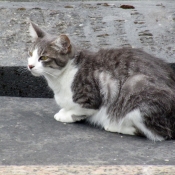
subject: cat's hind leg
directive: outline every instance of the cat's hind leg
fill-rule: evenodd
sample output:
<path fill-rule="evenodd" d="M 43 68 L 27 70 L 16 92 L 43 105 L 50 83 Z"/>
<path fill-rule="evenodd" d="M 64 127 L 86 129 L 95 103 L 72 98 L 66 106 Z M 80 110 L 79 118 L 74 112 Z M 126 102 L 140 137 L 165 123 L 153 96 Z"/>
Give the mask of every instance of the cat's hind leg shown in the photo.
<path fill-rule="evenodd" d="M 138 131 L 142 134 L 140 135 L 143 135 L 147 137 L 149 139 L 155 141 L 160 141 L 164 140 L 164 138 L 153 132 L 145 125 L 143 116 L 142 115 L 139 109 L 136 109 L 130 112 L 125 116 L 125 120 L 129 120 L 132 124 L 135 129 L 136 127 L 136 132 L 134 134 L 136 135 Z"/>
<path fill-rule="evenodd" d="M 114 118 L 116 117 L 111 117 L 110 117 L 108 113 L 107 114 L 107 109 L 106 107 L 102 107 L 96 114 L 91 117 L 90 117 L 87 119 L 91 124 L 102 127 L 103 128 L 107 131 L 112 132 L 116 132 L 125 134 L 134 135 L 134 134 L 136 130 L 133 126 L 133 125 L 132 121 L 128 120 L 124 120 L 122 119 L 118 121 L 117 122 Z M 111 118 L 112 118 L 115 120 L 111 120 Z"/>
<path fill-rule="evenodd" d="M 149 129 L 148 129 L 144 123 L 143 118 L 139 109 L 134 109 L 136 110 L 133 110 L 127 114 L 121 119 L 117 122 L 118 121 L 106 122 L 105 126 L 104 124 L 104 129 L 107 131 L 112 132 L 116 132 L 129 135 L 136 135 L 138 134 L 143 135 L 151 140 L 156 141 L 160 141 L 164 140 L 164 138 L 154 133 Z"/>
<path fill-rule="evenodd" d="M 128 114 L 130 115 L 126 115 L 124 118 L 117 120 L 119 121 L 111 121 L 105 124 L 104 127 L 105 130 L 111 132 L 116 132 L 129 135 L 135 135 L 136 131 L 136 127 L 135 129 L 132 119 L 131 115 L 132 116 L 135 115 L 135 111 L 132 112 Z"/>

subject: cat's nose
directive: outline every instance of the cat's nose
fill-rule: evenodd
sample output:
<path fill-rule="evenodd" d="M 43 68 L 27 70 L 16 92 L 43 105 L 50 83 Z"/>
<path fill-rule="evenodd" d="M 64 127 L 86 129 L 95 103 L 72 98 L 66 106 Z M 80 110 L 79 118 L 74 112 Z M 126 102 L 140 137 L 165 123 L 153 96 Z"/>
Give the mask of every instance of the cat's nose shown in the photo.
<path fill-rule="evenodd" d="M 35 67 L 36 66 L 31 65 L 28 65 L 29 69 L 31 69 Z"/>

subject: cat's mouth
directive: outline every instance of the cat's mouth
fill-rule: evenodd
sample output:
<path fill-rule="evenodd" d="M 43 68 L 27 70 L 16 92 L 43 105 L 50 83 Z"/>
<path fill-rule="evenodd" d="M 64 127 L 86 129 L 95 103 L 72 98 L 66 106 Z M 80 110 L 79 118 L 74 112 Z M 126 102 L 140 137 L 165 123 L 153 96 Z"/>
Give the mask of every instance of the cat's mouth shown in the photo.
<path fill-rule="evenodd" d="M 34 71 L 34 66 L 32 67 L 33 66 L 28 66 L 28 70 L 30 71 L 32 75 L 37 76 L 41 76 L 41 74 L 37 73 L 35 69 Z"/>

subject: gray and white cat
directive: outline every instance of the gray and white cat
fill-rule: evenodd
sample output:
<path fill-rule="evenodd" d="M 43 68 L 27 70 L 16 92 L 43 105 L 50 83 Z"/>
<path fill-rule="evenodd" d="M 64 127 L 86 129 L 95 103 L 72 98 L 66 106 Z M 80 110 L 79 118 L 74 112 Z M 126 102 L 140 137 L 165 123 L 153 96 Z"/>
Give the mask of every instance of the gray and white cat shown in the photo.
<path fill-rule="evenodd" d="M 175 75 L 172 69 L 165 63 L 161 60 L 137 49 L 128 48 L 114 49 L 102 49 L 95 53 L 85 50 L 78 50 L 70 41 L 66 35 L 54 36 L 47 33 L 41 29 L 35 24 L 30 22 L 30 33 L 34 40 L 34 44 L 29 52 L 28 64 L 28 68 L 34 76 L 44 76 L 54 93 L 55 100 L 61 109 L 54 117 L 57 121 L 70 123 L 82 120 L 86 120 L 95 125 L 102 127 L 107 131 L 133 135 L 142 135 L 154 141 L 162 141 L 160 140 L 175 138 Z"/>

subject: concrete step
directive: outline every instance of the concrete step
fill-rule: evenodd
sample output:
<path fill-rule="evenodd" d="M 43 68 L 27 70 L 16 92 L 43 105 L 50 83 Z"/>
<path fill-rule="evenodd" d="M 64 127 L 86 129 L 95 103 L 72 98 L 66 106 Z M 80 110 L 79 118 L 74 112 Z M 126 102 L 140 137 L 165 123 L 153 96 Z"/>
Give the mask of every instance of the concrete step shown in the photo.
<path fill-rule="evenodd" d="M 102 174 L 106 175 L 127 174 L 131 175 L 142 174 L 163 174 L 170 175 L 174 173 L 175 156 L 174 147 L 175 143 L 173 140 L 162 142 L 153 142 L 143 138 L 112 133 L 107 132 L 89 125 L 83 122 L 71 124 L 66 124 L 60 123 L 54 120 L 53 116 L 59 109 L 52 98 L 53 95 L 43 78 L 34 77 L 26 70 L 27 60 L 27 51 L 31 44 L 31 40 L 28 33 L 28 25 L 25 21 L 28 16 L 37 23 L 44 29 L 52 33 L 68 33 L 73 42 L 79 47 L 90 49 L 95 51 L 102 47 L 125 47 L 127 46 L 140 48 L 170 63 L 175 62 L 175 50 L 174 43 L 175 39 L 174 30 L 175 10 L 174 1 L 121 1 L 101 2 L 97 1 L 79 2 L 60 2 L 56 1 L 44 2 L 1 2 L 0 3 L 0 68 L 0 161 L 0 174 L 4 175 L 43 174 L 66 174 L 78 174 L 82 175 L 91 174 Z M 120 8 L 120 4 L 126 4 L 133 5 L 136 9 L 124 9 Z M 43 97 L 41 98 L 21 98 L 23 97 Z M 175 69 L 175 65 L 171 64 L 171 66 Z"/>
<path fill-rule="evenodd" d="M 0 96 L 42 97 L 49 98 L 53 96 L 52 92 L 48 90 L 47 85 L 42 78 L 36 78 L 30 75 L 25 68 L 27 64 L 27 51 L 31 44 L 31 39 L 28 32 L 28 24 L 25 22 L 27 17 L 40 25 L 43 29 L 52 33 L 67 33 L 75 44 L 79 47 L 90 49 L 95 51 L 102 47 L 106 48 L 115 47 L 132 47 L 141 48 L 146 51 L 169 62 L 175 62 L 175 49 L 174 45 L 175 37 L 174 25 L 175 17 L 174 1 L 164 1 L 160 2 L 154 1 L 108 1 L 107 3 L 98 1 L 76 2 L 8 2 L 0 1 L 0 22 L 1 20 L 0 30 Z M 121 4 L 127 4 L 131 5 L 136 9 L 124 9 L 120 8 Z"/>
<path fill-rule="evenodd" d="M 53 99 L 6 97 L 0 97 L 1 104 L 0 111 L 0 153 L 1 157 L 0 161 L 0 165 L 16 165 L 20 166 L 27 165 L 75 165 L 97 165 L 101 166 L 108 165 L 175 165 L 175 153 L 174 151 L 175 141 L 173 140 L 161 142 L 153 142 L 144 138 L 134 136 L 130 136 L 107 132 L 98 128 L 91 126 L 84 122 L 71 124 L 66 124 L 58 122 L 53 118 L 54 114 L 59 110 Z"/>

